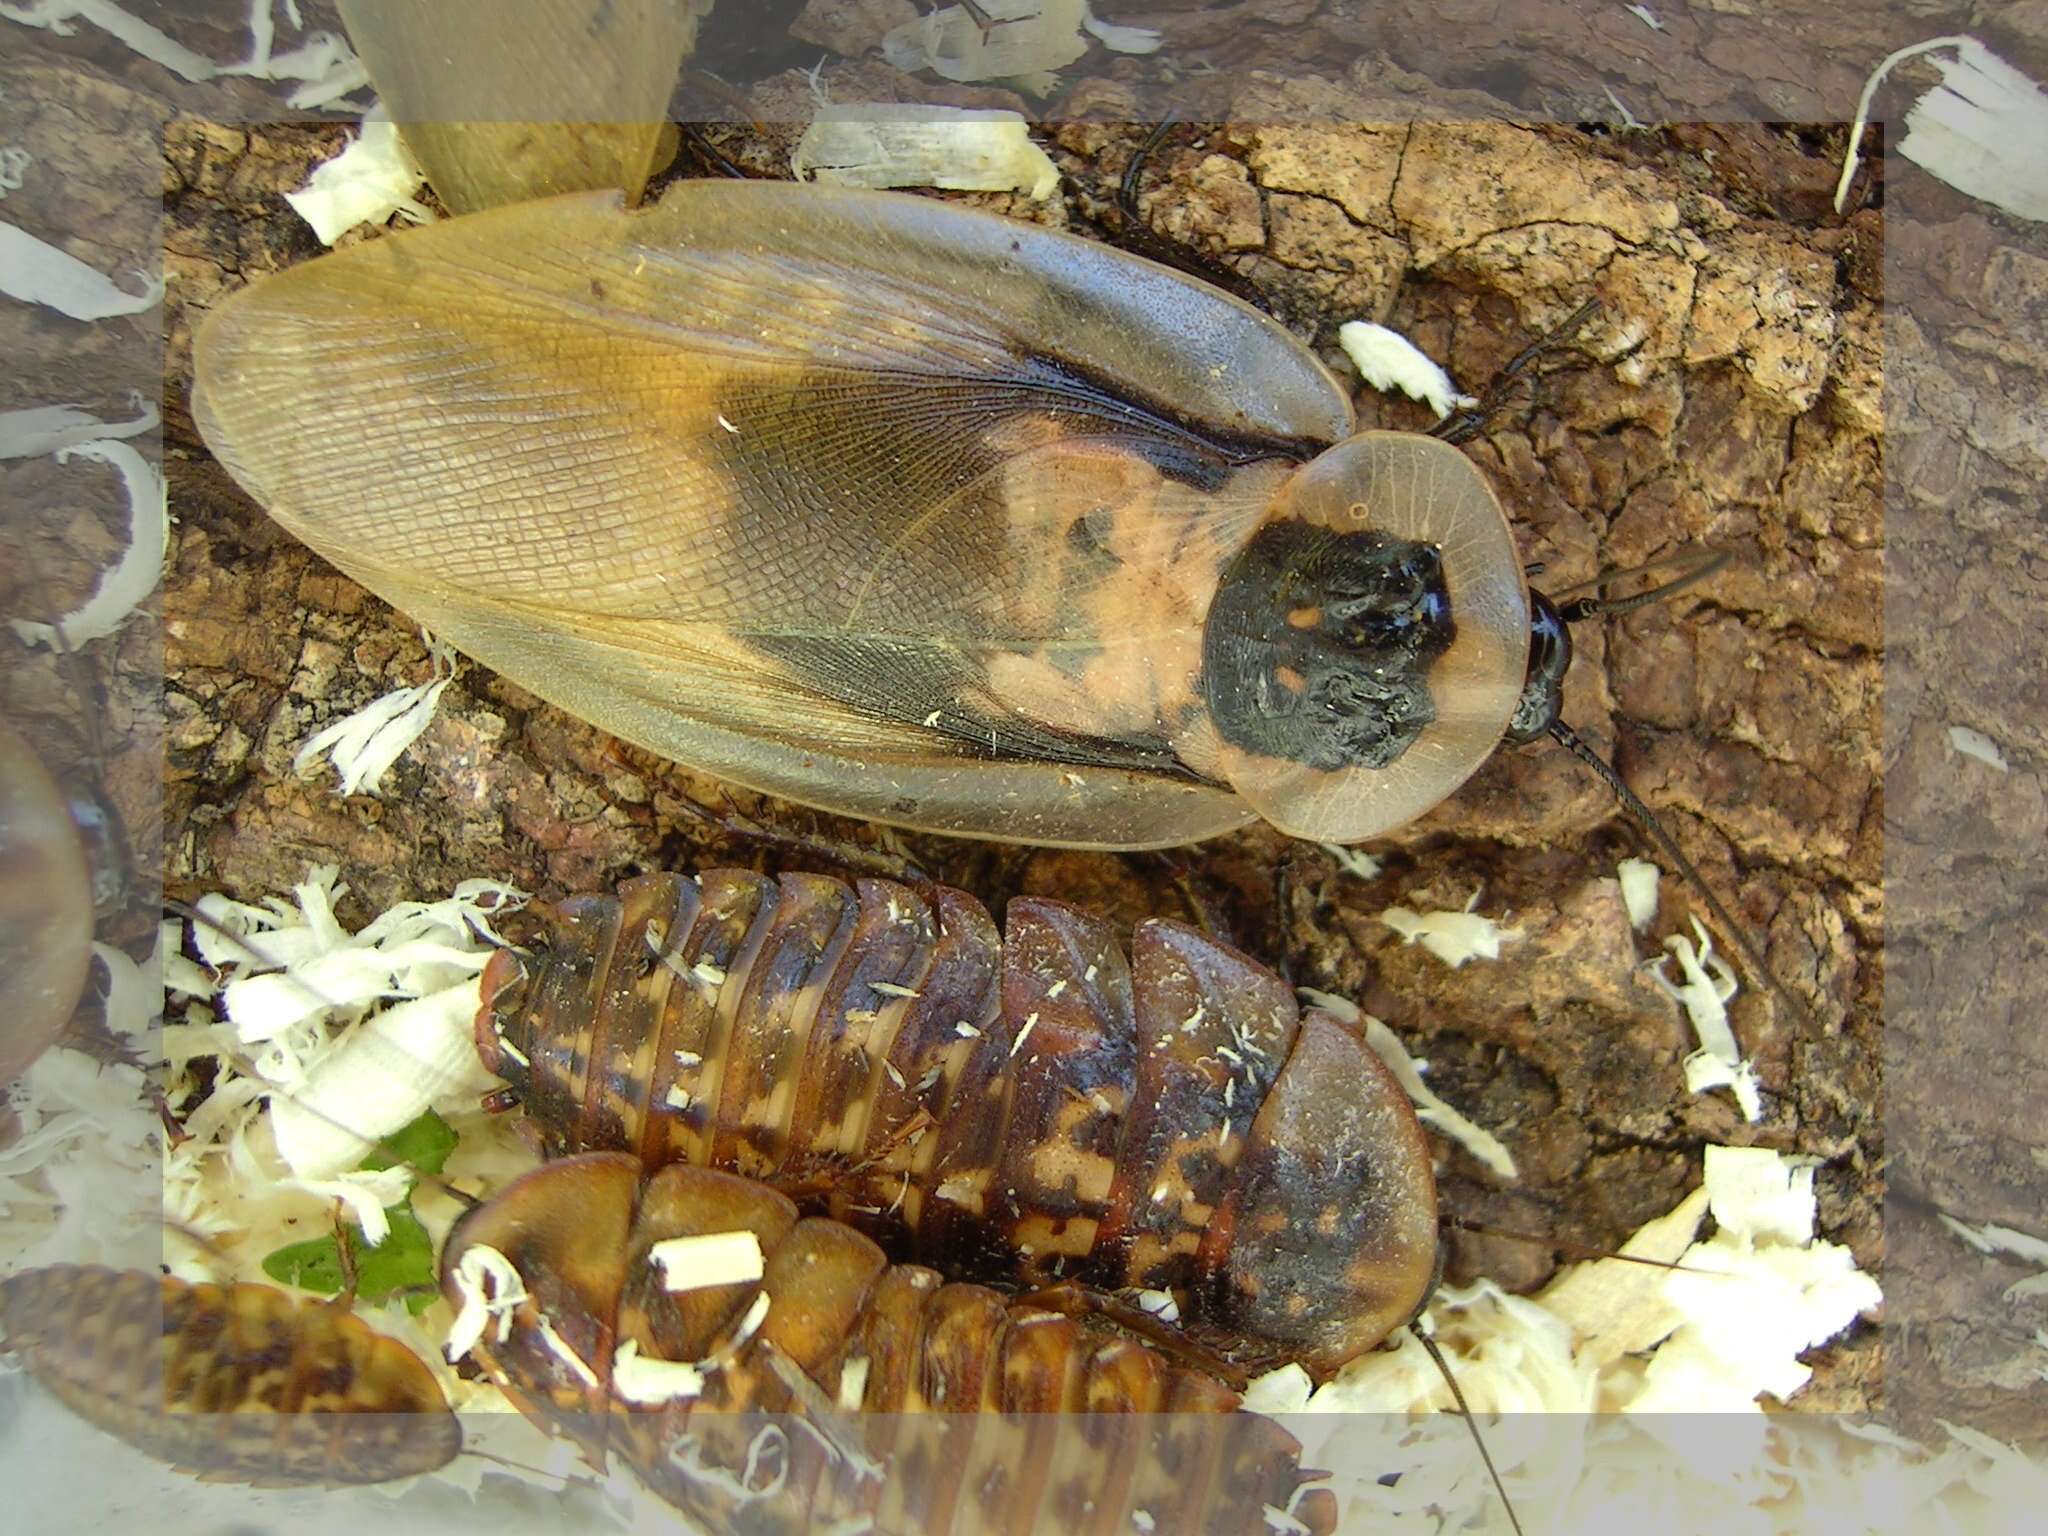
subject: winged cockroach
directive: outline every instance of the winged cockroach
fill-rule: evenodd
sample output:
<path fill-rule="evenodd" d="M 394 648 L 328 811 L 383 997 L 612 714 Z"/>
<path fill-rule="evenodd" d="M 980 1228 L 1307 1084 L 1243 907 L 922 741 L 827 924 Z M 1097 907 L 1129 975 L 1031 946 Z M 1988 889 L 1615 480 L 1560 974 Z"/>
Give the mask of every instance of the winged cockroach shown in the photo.
<path fill-rule="evenodd" d="M 1351 842 L 1406 821 L 1440 800 L 1497 746 L 1524 691 L 1532 613 L 1507 521 L 1483 476 L 1449 445 L 1412 433 L 1353 433 L 1349 393 L 1283 327 L 1195 279 L 1077 238 L 921 198 L 767 183 L 682 182 L 639 211 L 608 194 L 573 195 L 488 211 L 309 261 L 231 297 L 195 341 L 196 420 L 222 463 L 294 534 L 454 644 L 536 691 L 646 747 L 805 803 L 933 830 L 1056 844 L 1127 848 L 1183 843 L 1266 818 L 1300 837 Z"/>

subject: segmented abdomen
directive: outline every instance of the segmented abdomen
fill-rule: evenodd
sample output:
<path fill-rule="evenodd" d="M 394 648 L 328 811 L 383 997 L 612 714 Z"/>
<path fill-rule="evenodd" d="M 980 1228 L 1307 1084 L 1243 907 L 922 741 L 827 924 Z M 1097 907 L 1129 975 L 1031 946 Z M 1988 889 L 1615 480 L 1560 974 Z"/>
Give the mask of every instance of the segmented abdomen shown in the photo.
<path fill-rule="evenodd" d="M 265 1484 L 350 1484 L 378 1482 L 430 1471 L 450 1461 L 460 1449 L 460 1428 L 431 1372 L 411 1351 L 330 1304 L 293 1297 L 268 1286 L 194 1284 L 145 1272 L 65 1265 L 26 1271 L 0 1280 L 0 1348 L 18 1355 L 27 1371 L 82 1418 L 153 1456 L 214 1479 Z"/>
<path fill-rule="evenodd" d="M 1337 1514 L 1334 1496 L 1300 1471 L 1298 1443 L 1272 1420 L 1239 1411 L 1233 1391 L 1089 1320 L 1043 1310 L 914 1266 L 891 1266 L 873 1241 L 831 1219 L 805 1217 L 768 1186 L 726 1173 L 674 1164 L 647 1178 L 633 1155 L 599 1153 L 559 1160 L 522 1177 L 456 1224 L 442 1254 L 443 1292 L 478 1320 L 471 1351 L 536 1423 L 580 1441 L 595 1463 L 617 1454 L 659 1494 L 716 1532 L 866 1531 L 888 1536 L 1013 1532 L 1265 1533 L 1277 1527 L 1330 1536 Z M 758 1278 L 722 1281 L 654 1260 L 657 1246 L 678 1239 L 751 1232 L 763 1259 Z"/>
<path fill-rule="evenodd" d="M 1171 1291 L 1190 1326 L 1253 1341 L 1326 1372 L 1376 1344 L 1418 1309 L 1433 1280 L 1437 1238 L 1434 1182 L 1426 1143 L 1404 1094 L 1353 1029 L 1323 1011 L 1299 1012 L 1291 990 L 1268 968 L 1186 926 L 1158 919 L 1138 925 L 1128 960 L 1103 919 L 1055 900 L 1014 899 L 1001 936 L 981 904 L 957 890 L 721 870 L 634 879 L 614 897 L 577 897 L 554 908 L 552 949 L 536 962 L 504 952 L 487 969 L 477 1035 L 483 1062 L 514 1086 L 554 1152 L 609 1148 L 637 1153 L 649 1169 L 677 1160 L 826 1190 L 813 1205 L 951 1276 L 1039 1285 L 1058 1280 Z"/>

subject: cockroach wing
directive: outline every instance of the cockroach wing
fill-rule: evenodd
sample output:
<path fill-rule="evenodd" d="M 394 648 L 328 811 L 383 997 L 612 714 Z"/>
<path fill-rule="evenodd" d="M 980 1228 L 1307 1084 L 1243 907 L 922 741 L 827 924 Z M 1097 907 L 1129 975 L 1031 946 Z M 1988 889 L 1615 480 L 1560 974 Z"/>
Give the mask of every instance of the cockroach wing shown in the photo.
<path fill-rule="evenodd" d="M 1348 398 L 1310 353 L 1265 316 L 1180 274 L 1068 236 L 923 199 L 772 184 L 681 183 L 647 211 L 588 193 L 493 210 L 309 262 L 229 300 L 197 339 L 195 415 L 218 456 L 287 528 L 374 590 L 513 680 L 633 741 L 754 787 L 831 809 L 937 830 L 1048 843 L 1135 847 L 1189 841 L 1265 816 L 1297 834 L 1352 841 L 1414 816 L 1454 787 L 1495 745 L 1522 682 L 1527 603 L 1499 502 L 1456 451 L 1399 433 L 1352 436 Z"/>
<path fill-rule="evenodd" d="M 744 784 L 831 809 L 946 831 L 1055 843 L 1136 847 L 1188 841 L 1248 822 L 1254 809 L 1177 758 L 1171 740 L 1197 716 L 1202 620 L 1218 575 L 1296 466 L 1350 429 L 1349 400 L 1314 357 L 1265 316 L 1189 278 L 1072 237 L 928 200 L 776 184 L 682 183 L 639 212 L 609 194 L 581 194 L 484 212 L 337 252 L 252 286 L 212 315 L 196 342 L 195 416 L 220 459 L 287 529 L 381 595 L 503 674 L 626 738 Z"/>

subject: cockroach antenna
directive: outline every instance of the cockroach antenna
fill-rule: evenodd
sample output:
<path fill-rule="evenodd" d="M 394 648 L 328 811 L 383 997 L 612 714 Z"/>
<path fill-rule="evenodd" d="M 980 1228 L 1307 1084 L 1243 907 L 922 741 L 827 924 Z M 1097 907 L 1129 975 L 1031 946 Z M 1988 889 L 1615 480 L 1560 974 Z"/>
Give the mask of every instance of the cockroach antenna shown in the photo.
<path fill-rule="evenodd" d="M 1595 581 L 1562 594 L 1561 602 L 1531 589 L 1531 633 L 1527 681 L 1503 741 L 1520 745 L 1547 735 L 1605 782 L 1630 822 L 1654 844 L 1698 896 L 1744 960 L 1746 967 L 1783 1001 L 1797 1020 L 1810 1021 L 1810 1010 L 1769 967 L 1760 950 L 1647 805 L 1630 788 L 1615 769 L 1561 719 L 1562 683 L 1573 653 L 1567 626 L 1594 618 L 1614 616 L 1675 595 L 1721 570 L 1733 558 L 1729 552 L 1708 550 L 1697 556 L 1657 562 L 1627 573 L 1604 572 Z M 1613 599 L 1589 594 L 1620 574 L 1643 575 L 1677 566 L 1681 573 L 1641 594 Z"/>
<path fill-rule="evenodd" d="M 1423 1328 L 1421 1318 L 1409 1322 L 1409 1330 L 1427 1352 L 1448 1386 L 1459 1414 L 1465 1422 L 1508 1517 L 1509 1522 L 1516 1536 L 1524 1536 L 1523 1528 L 1485 1441 L 1456 1379 L 1439 1347 Z"/>

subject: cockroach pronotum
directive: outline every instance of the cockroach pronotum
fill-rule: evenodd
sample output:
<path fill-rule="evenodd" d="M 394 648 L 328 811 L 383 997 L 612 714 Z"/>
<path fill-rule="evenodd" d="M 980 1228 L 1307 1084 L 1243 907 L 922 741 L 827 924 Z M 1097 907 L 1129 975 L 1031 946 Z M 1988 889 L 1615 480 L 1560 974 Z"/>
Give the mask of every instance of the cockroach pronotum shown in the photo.
<path fill-rule="evenodd" d="M 1137 926 L 1127 958 L 1103 919 L 1055 900 L 1012 899 L 1001 935 L 982 905 L 957 890 L 717 870 L 633 879 L 614 897 L 577 897 L 554 908 L 551 951 L 533 963 L 504 950 L 486 969 L 476 1038 L 485 1065 L 506 1078 L 552 1152 L 604 1149 L 635 1153 L 648 1168 L 688 1161 L 811 1189 L 814 1206 L 957 1278 L 1171 1292 L 1184 1326 L 1232 1354 L 1296 1359 L 1323 1375 L 1375 1345 L 1418 1312 L 1434 1283 L 1439 1239 L 1431 1155 L 1407 1097 L 1360 1036 L 1328 1012 L 1299 1009 L 1290 988 L 1269 969 L 1185 924 L 1152 919 Z"/>
<path fill-rule="evenodd" d="M 1090 1317 L 1047 1310 L 916 1266 L 890 1265 L 878 1245 L 838 1221 L 809 1217 L 767 1186 L 731 1174 L 673 1164 L 646 1178 L 636 1156 L 598 1152 L 555 1161 L 518 1179 L 457 1223 L 442 1254 L 443 1293 L 471 1319 L 450 1346 L 474 1355 L 532 1419 L 579 1442 L 595 1464 L 615 1454 L 662 1496 L 713 1530 L 738 1532 L 869 1531 L 891 1535 L 1032 1531 L 1246 1533 L 1288 1530 L 1330 1536 L 1338 1517 L 1335 1496 L 1298 1467 L 1299 1444 L 1275 1422 L 1238 1409 L 1236 1393 Z"/>
<path fill-rule="evenodd" d="M 15 1353 L 32 1376 L 85 1420 L 161 1460 L 220 1482 L 340 1485 L 379 1482 L 430 1471 L 452 1460 L 461 1447 L 460 1428 L 430 1371 L 412 1352 L 332 1303 L 298 1298 L 270 1286 L 197 1284 L 137 1271 L 60 1264 L 0 1278 L 0 1350 Z"/>

